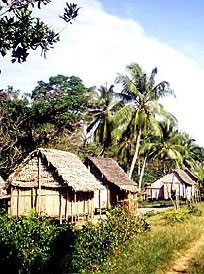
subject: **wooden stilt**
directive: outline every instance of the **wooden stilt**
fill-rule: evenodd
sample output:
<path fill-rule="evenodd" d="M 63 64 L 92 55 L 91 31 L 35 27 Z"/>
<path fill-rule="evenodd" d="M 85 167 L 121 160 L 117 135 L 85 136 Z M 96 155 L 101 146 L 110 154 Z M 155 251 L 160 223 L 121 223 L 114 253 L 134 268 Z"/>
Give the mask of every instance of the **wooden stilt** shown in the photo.
<path fill-rule="evenodd" d="M 99 213 L 101 217 L 101 191 L 99 189 Z"/>
<path fill-rule="evenodd" d="M 19 187 L 17 190 L 17 216 L 19 216 L 19 202 L 20 204 L 19 198 L 20 200 Z"/>
<path fill-rule="evenodd" d="M 65 217 L 66 221 L 68 221 L 69 207 L 69 199 L 68 201 L 69 197 L 68 192 L 67 190 L 66 204 Z"/>
<path fill-rule="evenodd" d="M 76 213 L 77 215 L 77 210 L 76 197 L 76 191 L 74 194 L 74 219 L 76 223 L 76 215 L 77 217 Z"/>
<path fill-rule="evenodd" d="M 59 197 L 59 214 L 60 224 L 62 224 L 62 196 L 60 192 Z"/>
<path fill-rule="evenodd" d="M 41 160 L 39 155 L 38 158 L 38 192 L 39 190 L 38 197 L 39 197 L 38 202 L 38 212 L 40 216 L 41 214 Z"/>
<path fill-rule="evenodd" d="M 71 197 L 71 223 L 73 223 L 73 197 Z"/>

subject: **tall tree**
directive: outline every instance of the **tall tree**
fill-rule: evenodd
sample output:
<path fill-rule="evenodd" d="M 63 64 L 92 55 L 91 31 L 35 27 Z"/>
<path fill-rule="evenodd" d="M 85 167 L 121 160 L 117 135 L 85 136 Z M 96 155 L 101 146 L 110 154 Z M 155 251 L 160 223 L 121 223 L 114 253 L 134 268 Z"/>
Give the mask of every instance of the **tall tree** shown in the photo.
<path fill-rule="evenodd" d="M 80 78 L 75 76 L 70 77 L 62 75 L 58 75 L 53 77 L 50 77 L 48 82 L 40 81 L 38 82 L 38 86 L 36 86 L 31 95 L 33 115 L 37 118 L 36 123 L 42 123 L 49 122 L 55 125 L 59 128 L 66 128 L 71 130 L 79 120 L 83 111 L 86 107 L 87 89 Z"/>
<path fill-rule="evenodd" d="M 175 123 L 176 119 L 169 113 L 168 113 L 158 101 L 159 99 L 168 95 L 174 95 L 174 92 L 169 88 L 169 83 L 165 81 L 155 84 L 155 77 L 157 73 L 157 68 L 153 69 L 149 78 L 138 64 L 132 64 L 126 67 L 130 75 L 119 74 L 115 82 L 122 85 L 122 91 L 118 95 L 125 102 L 131 104 L 132 112 L 130 112 L 131 116 L 127 120 L 127 122 L 130 121 L 127 126 L 131 132 L 132 137 L 135 141 L 135 152 L 132 161 L 129 173 L 129 177 L 131 178 L 133 173 L 134 168 L 137 160 L 142 136 L 146 136 L 150 130 L 154 132 L 155 135 L 160 135 L 160 129 L 157 117 L 170 120 Z M 120 110 L 120 115 L 123 116 L 123 110 L 124 109 Z"/>
<path fill-rule="evenodd" d="M 105 151 L 105 150 L 111 142 L 112 124 L 112 120 L 114 108 L 117 108 L 118 102 L 118 100 L 115 100 L 114 97 L 113 85 L 112 84 L 109 88 L 106 86 L 101 86 L 98 91 L 99 91 L 99 97 L 96 108 L 91 110 L 90 113 L 92 117 L 92 121 L 91 122 L 87 128 L 87 134 L 91 133 L 91 135 L 94 135 L 95 141 L 100 143 L 103 147 L 103 149 L 100 154 L 103 155 Z"/>

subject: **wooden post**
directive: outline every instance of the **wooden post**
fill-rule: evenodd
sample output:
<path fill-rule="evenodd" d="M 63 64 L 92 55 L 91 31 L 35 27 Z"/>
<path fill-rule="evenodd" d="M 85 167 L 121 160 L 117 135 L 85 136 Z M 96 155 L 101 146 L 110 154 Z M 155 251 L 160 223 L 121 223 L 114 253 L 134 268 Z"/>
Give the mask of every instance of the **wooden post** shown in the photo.
<path fill-rule="evenodd" d="M 60 192 L 59 194 L 59 214 L 60 224 L 62 224 L 62 203 L 61 196 L 62 196 Z"/>
<path fill-rule="evenodd" d="M 67 192 L 66 203 L 65 216 L 66 221 L 68 221 L 69 209 L 68 204 L 69 206 L 69 201 L 68 200 L 69 196 L 68 193 L 68 189 Z"/>
<path fill-rule="evenodd" d="M 109 188 L 107 188 L 107 208 L 109 208 Z"/>
<path fill-rule="evenodd" d="M 75 213 L 74 211 L 75 218 L 74 219 L 76 223 L 76 212 L 77 214 L 76 210 L 77 212 L 76 207 L 77 207 L 76 202 L 76 191 L 74 194 L 74 202 L 75 206 L 74 204 L 74 209 Z"/>
<path fill-rule="evenodd" d="M 84 214 L 83 218 L 85 221 L 86 216 L 86 194 L 87 193 L 83 194 L 83 200 L 84 198 L 83 207 L 83 216 Z"/>
<path fill-rule="evenodd" d="M 38 191 L 39 189 L 38 198 L 39 196 L 38 203 L 38 212 L 40 216 L 41 214 L 41 177 L 40 179 L 41 175 L 41 169 L 40 171 L 41 161 L 39 154 L 38 156 Z"/>
<path fill-rule="evenodd" d="M 101 191 L 99 189 L 99 213 L 101 217 Z"/>
<path fill-rule="evenodd" d="M 19 201 L 20 197 L 19 192 L 19 187 L 17 190 L 17 216 L 19 216 Z"/>
<path fill-rule="evenodd" d="M 87 209 L 88 213 L 88 219 L 90 214 L 89 201 L 89 193 L 86 195 L 88 195 L 87 204 L 87 208 L 88 210 Z"/>
<path fill-rule="evenodd" d="M 93 195 L 91 202 L 91 219 L 93 219 L 94 211 L 94 197 Z"/>
<path fill-rule="evenodd" d="M 33 188 L 31 188 L 31 208 L 35 207 L 34 206 L 33 197 Z"/>
<path fill-rule="evenodd" d="M 77 206 L 77 221 L 79 221 L 79 196 L 77 201 L 76 200 Z M 77 194 L 79 195 L 79 193 Z"/>
<path fill-rule="evenodd" d="M 73 223 L 73 195 L 71 195 L 71 223 Z"/>

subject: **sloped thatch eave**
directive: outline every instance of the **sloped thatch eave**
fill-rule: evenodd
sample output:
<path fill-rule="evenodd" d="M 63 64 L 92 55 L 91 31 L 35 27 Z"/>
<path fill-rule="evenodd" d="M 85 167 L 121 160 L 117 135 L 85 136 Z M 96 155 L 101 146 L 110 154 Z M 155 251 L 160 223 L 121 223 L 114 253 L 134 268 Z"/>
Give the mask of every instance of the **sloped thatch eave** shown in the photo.
<path fill-rule="evenodd" d="M 138 192 L 138 188 L 135 182 L 129 179 L 127 175 L 124 171 L 118 164 L 116 161 L 110 158 L 99 158 L 87 157 L 84 164 L 88 165 L 88 163 L 89 163 L 93 164 L 98 171 L 99 171 L 103 178 L 105 178 L 107 182 L 113 184 L 118 187 L 122 190 L 135 193 Z"/>
<path fill-rule="evenodd" d="M 15 171 L 9 176 L 7 185 L 15 185 L 19 187 L 33 187 L 37 186 L 35 182 L 24 183 L 16 182 L 14 184 L 14 179 L 24 166 L 34 157 L 38 156 L 45 162 L 47 167 L 53 170 L 59 179 L 53 184 L 46 184 L 47 187 L 62 187 L 67 186 L 76 192 L 92 192 L 96 190 L 102 190 L 103 188 L 95 178 L 88 170 L 79 158 L 75 154 L 65 151 L 58 150 L 54 149 L 37 149 L 28 155 L 28 156 L 23 162 L 23 163 L 19 165 Z"/>

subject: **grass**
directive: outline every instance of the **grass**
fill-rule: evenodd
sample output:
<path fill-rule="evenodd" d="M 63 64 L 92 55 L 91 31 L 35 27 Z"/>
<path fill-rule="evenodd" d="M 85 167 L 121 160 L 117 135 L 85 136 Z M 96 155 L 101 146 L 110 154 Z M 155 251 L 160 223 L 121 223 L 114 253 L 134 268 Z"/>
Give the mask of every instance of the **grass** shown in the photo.
<path fill-rule="evenodd" d="M 111 258 L 111 273 L 123 274 L 124 273 L 144 274 L 163 273 L 168 266 L 168 264 L 173 258 L 176 252 L 184 250 L 189 247 L 191 242 L 198 239 L 204 232 L 204 217 L 202 216 L 198 217 L 194 216 L 184 222 L 172 224 L 168 224 L 163 217 L 165 213 L 162 213 L 158 215 L 150 218 L 152 228 L 151 231 L 139 236 L 132 240 L 121 250 Z M 201 205 L 202 210 L 204 213 L 204 205 Z M 191 272 L 194 273 L 204 273 L 204 271 L 200 272 Z"/>
<path fill-rule="evenodd" d="M 190 267 L 189 270 L 189 274 L 203 274 L 204 272 L 204 250 L 200 250 L 199 254 L 196 257 L 193 263 Z"/>

